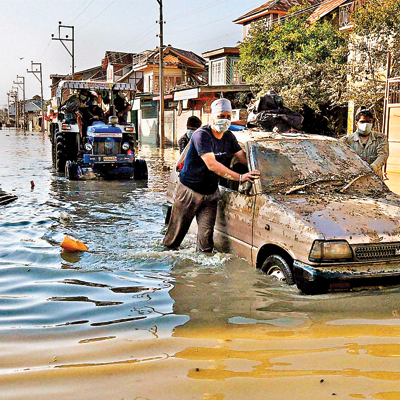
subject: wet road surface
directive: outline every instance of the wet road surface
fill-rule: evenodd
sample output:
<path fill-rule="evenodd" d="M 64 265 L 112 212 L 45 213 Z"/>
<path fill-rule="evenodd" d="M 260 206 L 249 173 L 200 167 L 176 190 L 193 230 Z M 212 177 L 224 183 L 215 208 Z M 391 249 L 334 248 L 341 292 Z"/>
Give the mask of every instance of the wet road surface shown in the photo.
<path fill-rule="evenodd" d="M 228 254 L 200 255 L 195 253 L 195 240 L 190 235 L 179 252 L 166 251 L 161 245 L 163 222 L 161 207 L 164 200 L 168 170 L 178 155 L 177 151 L 142 148 L 139 156 L 148 160 L 149 184 L 136 184 L 132 181 L 104 181 L 70 182 L 51 168 L 50 141 L 43 134 L 3 129 L 1 133 L 0 188 L 19 197 L 15 203 L 0 207 L 0 399 L 93 399 L 202 399 L 206 400 L 279 398 L 308 399 L 396 399 L 400 398 L 400 287 L 360 289 L 354 292 L 337 292 L 319 296 L 303 296 L 295 287 L 286 287 L 268 279 L 244 261 Z M 89 246 L 89 251 L 81 254 L 67 253 L 59 247 L 66 233 L 74 236 Z"/>

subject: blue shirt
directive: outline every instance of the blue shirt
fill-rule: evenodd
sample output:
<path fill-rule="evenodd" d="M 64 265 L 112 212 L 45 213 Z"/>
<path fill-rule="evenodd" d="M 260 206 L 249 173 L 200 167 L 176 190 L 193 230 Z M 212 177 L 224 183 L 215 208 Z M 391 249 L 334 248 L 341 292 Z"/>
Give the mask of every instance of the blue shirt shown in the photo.
<path fill-rule="evenodd" d="M 188 151 L 183 168 L 180 175 L 180 181 L 186 186 L 196 192 L 205 195 L 213 194 L 217 190 L 219 177 L 218 175 L 208 169 L 208 168 L 200 156 L 207 153 L 214 153 L 216 160 L 224 165 L 229 167 L 230 158 L 235 154 L 241 150 L 241 148 L 234 135 L 229 130 L 224 133 L 221 139 L 217 139 L 213 134 L 210 126 L 203 126 L 195 131 L 191 139 Z"/>

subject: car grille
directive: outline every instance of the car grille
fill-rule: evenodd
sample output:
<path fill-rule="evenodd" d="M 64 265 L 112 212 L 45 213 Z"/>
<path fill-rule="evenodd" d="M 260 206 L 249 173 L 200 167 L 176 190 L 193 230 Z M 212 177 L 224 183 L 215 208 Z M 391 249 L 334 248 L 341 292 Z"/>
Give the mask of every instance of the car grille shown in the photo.
<path fill-rule="evenodd" d="M 93 145 L 93 153 L 94 155 L 103 154 L 121 154 L 121 142 L 116 142 L 110 141 L 108 142 L 94 142 Z"/>
<path fill-rule="evenodd" d="M 353 245 L 352 247 L 356 260 L 360 261 L 371 260 L 396 259 L 400 259 L 400 242 L 392 243 L 369 244 Z"/>

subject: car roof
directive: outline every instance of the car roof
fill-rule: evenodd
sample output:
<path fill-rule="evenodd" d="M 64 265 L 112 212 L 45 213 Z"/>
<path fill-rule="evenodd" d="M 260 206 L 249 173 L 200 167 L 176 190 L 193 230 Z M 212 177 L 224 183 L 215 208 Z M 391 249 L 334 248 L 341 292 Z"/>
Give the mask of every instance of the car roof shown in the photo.
<path fill-rule="evenodd" d="M 239 131 L 234 131 L 232 132 L 240 143 L 244 144 L 250 141 L 286 140 L 294 140 L 292 139 L 301 140 L 313 140 L 332 141 L 336 141 L 337 139 L 327 136 L 320 135 L 314 134 L 309 134 L 301 132 L 269 132 L 261 130 L 255 129 L 247 129 Z"/>

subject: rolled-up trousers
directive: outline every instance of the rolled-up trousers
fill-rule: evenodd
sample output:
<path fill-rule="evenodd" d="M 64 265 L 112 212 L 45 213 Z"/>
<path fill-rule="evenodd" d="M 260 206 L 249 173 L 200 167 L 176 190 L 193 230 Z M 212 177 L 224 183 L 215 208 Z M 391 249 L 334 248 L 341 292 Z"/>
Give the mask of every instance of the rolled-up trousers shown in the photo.
<path fill-rule="evenodd" d="M 196 251 L 211 252 L 214 246 L 213 235 L 216 218 L 218 201 L 220 196 L 219 189 L 214 193 L 210 195 L 202 195 L 190 189 L 179 182 L 176 189 L 175 198 L 171 213 L 170 219 L 164 239 L 162 244 L 171 248 L 176 248 L 180 246 L 189 229 L 194 217 L 196 217 L 198 227 Z"/>

